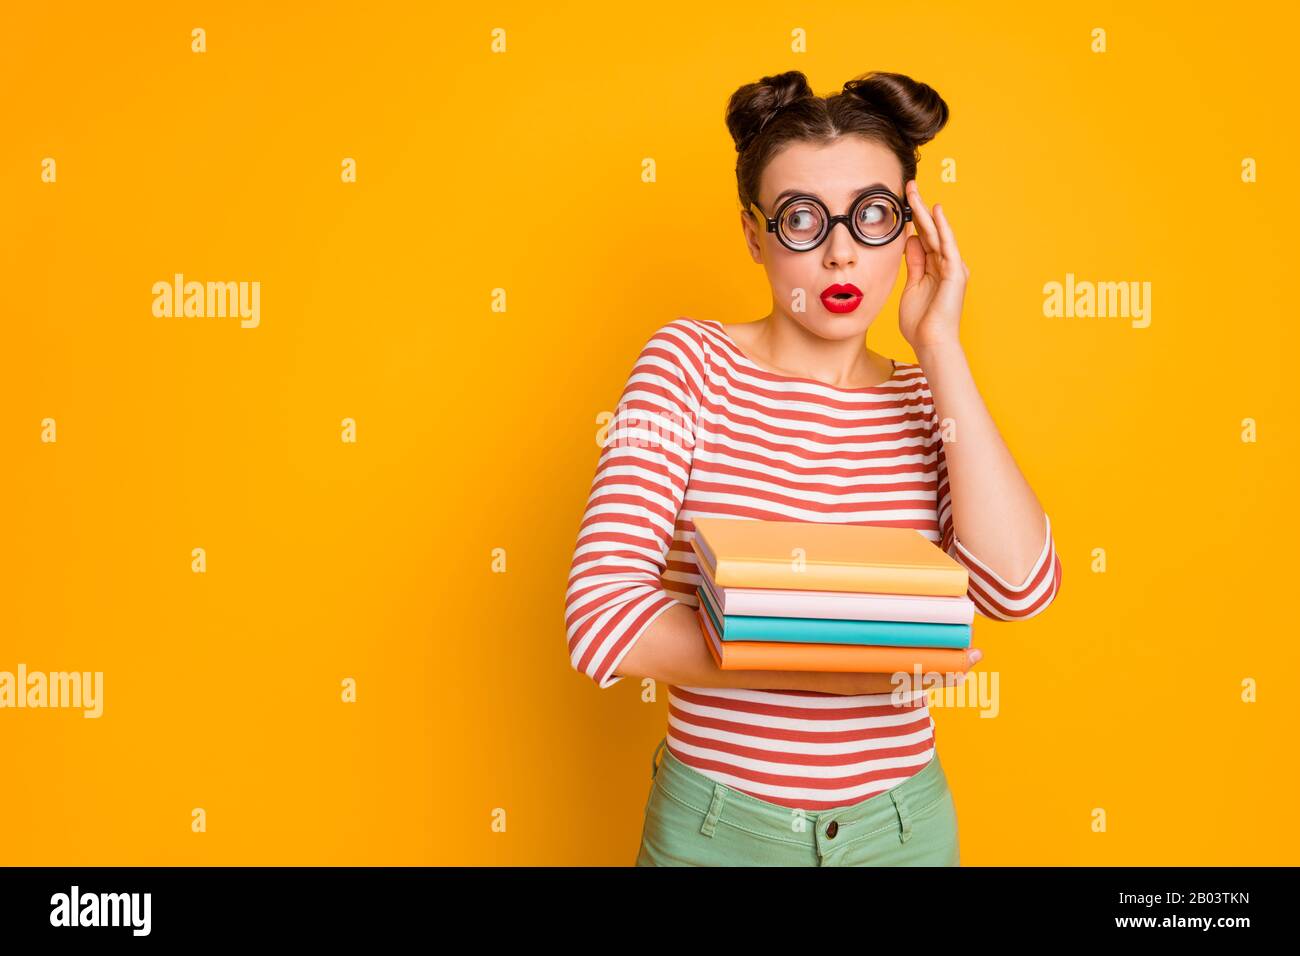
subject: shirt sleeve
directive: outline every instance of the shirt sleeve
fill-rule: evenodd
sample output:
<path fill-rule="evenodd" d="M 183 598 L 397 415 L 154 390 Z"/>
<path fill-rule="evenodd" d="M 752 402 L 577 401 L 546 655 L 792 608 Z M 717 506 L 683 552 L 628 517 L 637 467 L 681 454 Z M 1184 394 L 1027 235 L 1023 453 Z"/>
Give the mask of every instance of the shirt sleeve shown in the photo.
<path fill-rule="evenodd" d="M 572 668 L 594 680 L 599 688 L 608 688 L 623 678 L 613 672 L 645 630 L 677 600 L 661 584 L 691 468 L 704 365 L 703 338 L 682 318 L 655 331 L 638 356 L 608 427 L 581 523 L 569 574 L 564 614 Z"/>
<path fill-rule="evenodd" d="M 1033 566 L 1021 582 L 1007 581 L 967 548 L 956 536 L 954 526 L 946 460 L 936 412 L 933 422 L 938 449 L 938 516 L 941 535 L 941 548 L 968 570 L 968 593 L 978 612 L 987 618 L 1006 621 L 1026 619 L 1038 615 L 1051 604 L 1060 588 L 1062 573 L 1060 561 L 1056 553 L 1049 517 L 1044 515 L 1043 544 Z"/>

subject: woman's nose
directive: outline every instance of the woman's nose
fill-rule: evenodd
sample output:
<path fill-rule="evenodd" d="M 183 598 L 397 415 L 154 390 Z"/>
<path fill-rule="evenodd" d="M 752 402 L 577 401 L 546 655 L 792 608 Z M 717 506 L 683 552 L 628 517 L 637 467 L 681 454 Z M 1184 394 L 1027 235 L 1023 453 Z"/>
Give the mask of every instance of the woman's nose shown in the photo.
<path fill-rule="evenodd" d="M 833 224 L 825 240 L 827 264 L 843 265 L 856 263 L 857 253 L 857 244 L 847 223 L 842 221 Z M 838 230 L 838 226 L 844 226 L 842 232 Z"/>

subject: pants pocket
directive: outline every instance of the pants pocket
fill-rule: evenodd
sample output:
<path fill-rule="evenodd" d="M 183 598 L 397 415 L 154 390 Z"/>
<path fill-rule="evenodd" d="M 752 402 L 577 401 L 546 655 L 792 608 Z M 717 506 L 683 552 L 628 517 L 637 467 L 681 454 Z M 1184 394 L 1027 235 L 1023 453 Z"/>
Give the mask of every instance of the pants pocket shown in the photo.
<path fill-rule="evenodd" d="M 650 794 L 645 807 L 642 833 L 636 866 L 678 866 L 707 865 L 682 855 L 683 833 L 688 832 L 691 827 L 698 829 L 702 818 L 664 795 L 656 782 L 652 782 Z"/>
<path fill-rule="evenodd" d="M 897 822 L 886 830 L 864 838 L 851 847 L 843 864 L 849 866 L 960 866 L 959 836 L 955 803 L 950 790 L 945 788 L 943 795 L 931 804 L 918 810 L 909 812 L 910 834 L 905 843 L 901 838 L 901 832 Z"/>
<path fill-rule="evenodd" d="M 636 866 L 732 866 L 739 867 L 816 865 L 815 851 L 808 847 L 736 828 L 719 819 L 711 836 L 700 831 L 707 811 L 687 807 L 655 786 L 646 809 L 641 843 Z"/>

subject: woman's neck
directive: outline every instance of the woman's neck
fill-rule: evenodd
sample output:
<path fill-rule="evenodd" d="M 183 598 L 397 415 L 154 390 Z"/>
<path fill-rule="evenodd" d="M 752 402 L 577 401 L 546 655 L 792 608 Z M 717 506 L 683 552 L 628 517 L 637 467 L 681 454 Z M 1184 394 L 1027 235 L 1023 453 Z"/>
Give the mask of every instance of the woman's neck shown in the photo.
<path fill-rule="evenodd" d="M 828 340 L 811 333 L 796 321 L 778 313 L 770 313 L 755 322 L 747 323 L 747 350 L 752 358 L 772 371 L 819 381 L 841 388 L 872 387 L 888 381 L 893 373 L 892 362 L 868 349 L 861 338 L 855 335 L 842 340 Z"/>

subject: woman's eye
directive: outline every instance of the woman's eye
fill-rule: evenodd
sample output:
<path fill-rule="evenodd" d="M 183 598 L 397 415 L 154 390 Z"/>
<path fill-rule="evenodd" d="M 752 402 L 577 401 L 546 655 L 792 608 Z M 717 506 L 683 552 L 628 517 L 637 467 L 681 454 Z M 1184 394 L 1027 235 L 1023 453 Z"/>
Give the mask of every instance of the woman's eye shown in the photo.
<path fill-rule="evenodd" d="M 875 224 L 880 222 L 884 217 L 884 210 L 878 205 L 873 204 L 864 208 L 861 213 L 860 220 L 867 224 Z"/>
<path fill-rule="evenodd" d="M 810 228 L 813 224 L 813 217 L 811 212 L 804 210 L 793 212 L 789 220 L 791 227 L 796 230 L 804 230 Z"/>

